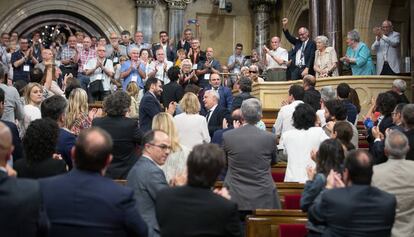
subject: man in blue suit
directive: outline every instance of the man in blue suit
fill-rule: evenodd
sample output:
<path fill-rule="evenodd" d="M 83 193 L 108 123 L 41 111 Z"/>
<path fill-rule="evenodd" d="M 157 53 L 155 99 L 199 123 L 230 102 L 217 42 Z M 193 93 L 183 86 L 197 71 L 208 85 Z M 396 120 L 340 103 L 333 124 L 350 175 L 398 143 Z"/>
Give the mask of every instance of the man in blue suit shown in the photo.
<path fill-rule="evenodd" d="M 217 73 L 211 73 L 209 81 L 210 85 L 206 87 L 205 91 L 210 90 L 214 90 L 218 92 L 220 99 L 219 97 L 219 102 L 218 104 L 223 108 L 225 108 L 231 112 L 233 100 L 232 91 L 227 87 L 222 86 L 221 83 L 221 78 L 219 74 Z"/>
<path fill-rule="evenodd" d="M 171 150 L 171 144 L 170 139 L 167 134 L 159 130 L 152 130 L 145 134 L 142 143 L 144 147 L 143 150 L 143 154 L 135 164 L 133 168 L 130 171 L 127 178 L 127 185 L 135 191 L 135 197 L 139 203 L 138 209 L 141 214 L 148 225 L 148 237 L 156 237 L 160 236 L 160 232 L 156 217 L 155 208 L 155 201 L 159 190 L 169 187 L 164 173 L 161 169 L 161 167 L 165 162 Z"/>
<path fill-rule="evenodd" d="M 108 133 L 99 128 L 92 128 L 82 131 L 72 151 L 72 156 L 74 159 L 76 168 L 66 174 L 40 180 L 40 184 L 44 205 L 51 224 L 50 236 L 68 237 L 77 236 L 103 236 L 107 237 L 132 236 L 147 236 L 147 226 L 141 217 L 135 206 L 137 205 L 133 196 L 133 192 L 130 188 L 124 187 L 103 176 L 112 159 L 112 141 Z"/>

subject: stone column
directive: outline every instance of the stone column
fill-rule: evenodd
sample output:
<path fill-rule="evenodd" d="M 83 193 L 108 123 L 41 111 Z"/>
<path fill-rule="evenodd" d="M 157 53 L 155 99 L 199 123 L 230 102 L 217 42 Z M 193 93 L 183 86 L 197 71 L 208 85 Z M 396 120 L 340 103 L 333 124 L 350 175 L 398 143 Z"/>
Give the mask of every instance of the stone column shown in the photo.
<path fill-rule="evenodd" d="M 136 0 L 137 12 L 137 30 L 143 32 L 145 42 L 150 42 L 152 41 L 153 29 L 153 19 L 154 7 L 156 6 L 157 2 L 156 0 Z M 131 32 L 131 33 L 133 37 L 134 32 Z"/>
<path fill-rule="evenodd" d="M 322 6 L 322 12 L 321 16 L 322 16 L 321 22 L 322 28 L 320 33 L 328 37 L 329 41 L 329 45 L 335 48 L 337 55 L 342 55 L 342 18 L 341 13 L 342 15 L 341 4 L 342 6 L 341 0 L 324 0 Z"/>
<path fill-rule="evenodd" d="M 184 15 L 186 6 L 193 0 L 165 0 L 168 6 L 169 12 L 169 29 L 169 33 L 170 39 L 174 39 L 176 43 L 177 42 L 181 39 L 182 33 L 184 29 Z"/>
<path fill-rule="evenodd" d="M 309 16 L 310 24 L 310 37 L 314 38 L 315 37 L 319 35 L 320 35 L 321 30 L 321 26 L 320 5 L 320 1 L 318 0 L 310 0 L 309 3 L 310 12 Z"/>
<path fill-rule="evenodd" d="M 269 20 L 270 10 L 271 6 L 276 4 L 277 0 L 250 0 L 250 5 L 253 7 L 254 11 L 255 32 L 254 39 L 254 47 L 257 51 L 259 54 L 261 58 L 262 56 L 262 51 L 261 49 L 264 44 L 268 44 L 269 40 L 270 31 L 269 30 Z"/>

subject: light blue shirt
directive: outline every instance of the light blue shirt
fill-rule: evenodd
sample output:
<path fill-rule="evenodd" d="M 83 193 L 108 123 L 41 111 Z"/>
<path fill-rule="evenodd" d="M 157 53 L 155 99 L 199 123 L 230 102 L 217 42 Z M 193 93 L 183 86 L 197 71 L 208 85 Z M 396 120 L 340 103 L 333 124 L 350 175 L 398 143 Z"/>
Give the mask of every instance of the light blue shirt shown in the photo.
<path fill-rule="evenodd" d="M 126 89 L 128 85 L 132 80 L 134 78 L 136 78 L 136 82 L 139 88 L 143 89 L 144 88 L 144 84 L 143 80 L 140 76 L 137 69 L 135 68 L 133 68 L 128 76 L 124 78 L 122 85 L 124 91 L 126 91 Z M 127 60 L 121 67 L 121 73 L 125 72 L 126 71 L 130 68 L 131 64 L 131 60 Z M 139 67 L 140 67 L 141 70 L 145 72 L 146 71 L 146 67 L 142 62 Z"/>
<path fill-rule="evenodd" d="M 355 58 L 357 62 L 350 64 L 350 66 L 352 71 L 352 75 L 373 75 L 375 74 L 375 70 L 374 65 L 372 61 L 371 52 L 370 50 L 365 43 L 359 42 L 358 46 L 355 50 L 350 47 L 347 48 L 346 55 L 351 58 Z"/>

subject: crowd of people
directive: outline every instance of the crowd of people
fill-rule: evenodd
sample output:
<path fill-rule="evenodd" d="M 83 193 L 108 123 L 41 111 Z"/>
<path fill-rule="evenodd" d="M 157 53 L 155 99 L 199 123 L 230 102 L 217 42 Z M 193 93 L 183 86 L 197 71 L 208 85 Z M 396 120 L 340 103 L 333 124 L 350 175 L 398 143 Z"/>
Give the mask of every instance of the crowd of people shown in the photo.
<path fill-rule="evenodd" d="M 243 45 L 239 43 L 226 63 L 219 63 L 211 46 L 201 51 L 199 39 L 194 38 L 191 29 L 186 29 L 181 40 L 174 45 L 165 31 L 159 32 L 159 43 L 146 43 L 142 32 L 136 32 L 132 40 L 129 31 L 123 31 L 120 38 L 115 32 L 109 35 L 110 43 L 103 37 L 90 37 L 79 31 L 67 38 L 62 34 L 56 34 L 55 41 L 46 49 L 39 40 L 40 32 L 34 32 L 31 41 L 14 33 L 1 35 L 2 64 L 0 69 L 0 199 L 2 231 L 7 236 L 97 236 L 244 236 L 244 217 L 256 209 L 281 208 L 277 188 L 271 174 L 271 166 L 281 160 L 287 161 L 285 182 L 305 183 L 301 199 L 301 209 L 308 214 L 308 236 L 390 236 L 408 236 L 414 233 L 414 199 L 412 187 L 414 161 L 414 107 L 404 93 L 407 87 L 404 80 L 396 79 L 391 88 L 374 98 L 366 115 L 362 114 L 357 92 L 346 83 L 316 89 L 317 78 L 338 76 L 339 61 L 351 68 L 354 75 L 399 74 L 399 34 L 393 31 L 391 21 L 384 21 L 381 28 L 375 28 L 376 39 L 371 48 L 377 52 L 377 69 L 374 68 L 369 48 L 361 42 L 357 30 L 350 31 L 347 36 L 348 49 L 345 56 L 338 59 L 334 48 L 329 46 L 327 36 L 318 36 L 312 41 L 308 28 L 300 27 L 297 38 L 287 31 L 288 21 L 285 17 L 282 22 L 284 35 L 294 47 L 290 52 L 281 47 L 280 37 L 272 37 L 269 47 L 263 46 L 263 59 L 254 49 L 251 56 L 243 56 Z M 262 103 L 251 94 L 253 83 L 302 79 L 302 84 L 291 85 L 273 126 L 273 132 L 268 132 L 262 118 Z M 359 148 L 359 135 L 356 125 L 362 120 L 367 131 L 368 151 Z M 214 188 L 216 180 L 223 180 L 223 188 Z M 112 180 L 126 180 L 126 188 Z M 232 89 L 239 90 L 233 97 Z"/>

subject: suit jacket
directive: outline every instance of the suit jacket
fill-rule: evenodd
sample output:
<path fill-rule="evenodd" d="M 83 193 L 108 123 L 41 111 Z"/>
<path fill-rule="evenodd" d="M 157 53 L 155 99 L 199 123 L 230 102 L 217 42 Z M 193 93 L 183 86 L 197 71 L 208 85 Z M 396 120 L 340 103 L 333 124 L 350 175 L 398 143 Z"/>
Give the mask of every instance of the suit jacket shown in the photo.
<path fill-rule="evenodd" d="M 219 105 L 217 105 L 217 106 L 212 113 L 208 122 L 208 128 L 210 137 L 213 137 L 215 131 L 222 129 L 223 119 L 226 118 L 229 123 L 231 121 L 231 117 L 228 109 L 224 108 Z M 206 113 L 205 117 L 207 115 Z"/>
<path fill-rule="evenodd" d="M 311 105 L 314 110 L 317 111 L 320 109 L 320 101 L 321 97 L 320 92 L 313 87 L 310 87 L 309 89 L 305 91 L 303 101 L 305 103 Z"/>
<path fill-rule="evenodd" d="M 372 44 L 371 49 L 376 52 L 377 56 L 377 74 L 380 74 L 383 68 L 384 63 L 386 58 L 390 66 L 394 73 L 400 73 L 400 33 L 393 31 L 387 36 L 383 35 L 379 41 L 375 39 L 374 43 Z"/>
<path fill-rule="evenodd" d="M 414 236 L 414 186 L 411 184 L 414 179 L 414 173 L 411 171 L 414 170 L 414 161 L 409 160 L 389 159 L 388 161 L 382 164 L 374 166 L 373 170 L 374 172 L 372 180 L 372 185 L 377 187 L 384 191 L 388 192 L 395 195 L 397 199 L 396 217 L 392 231 L 392 237 Z M 391 172 L 396 171 L 398 172 Z"/>
<path fill-rule="evenodd" d="M 176 49 L 172 46 L 168 44 L 166 48 L 167 50 L 166 55 L 165 55 L 168 61 L 174 62 L 176 57 Z M 156 54 L 156 50 L 157 50 L 162 47 L 160 43 L 156 43 L 152 45 L 152 54 L 154 57 L 155 59 Z"/>
<path fill-rule="evenodd" d="M 219 105 L 224 108 L 225 108 L 230 111 L 232 111 L 233 98 L 232 91 L 227 87 L 219 86 L 218 89 L 218 93 L 220 98 L 219 101 Z M 203 92 L 203 97 L 206 90 L 211 90 L 212 88 L 211 84 L 210 86 L 209 84 Z"/>
<path fill-rule="evenodd" d="M 224 185 L 229 188 L 231 197 L 238 205 L 240 210 L 252 210 L 260 208 L 280 208 L 279 198 L 271 174 L 271 160 L 274 159 L 277 150 L 276 145 L 276 139 L 274 135 L 266 131 L 261 130 L 253 125 L 247 124 L 239 128 L 228 131 L 223 134 L 223 147 L 228 160 L 228 170 L 224 181 Z"/>
<path fill-rule="evenodd" d="M 182 98 L 184 94 L 184 90 L 182 86 L 180 85 L 175 81 L 171 81 L 171 82 L 163 86 L 162 101 L 164 108 L 168 108 L 169 103 L 173 101 L 177 102 L 178 103 Z"/>
<path fill-rule="evenodd" d="M 140 128 L 142 131 L 144 133 L 152 129 L 152 120 L 154 116 L 162 111 L 161 105 L 157 98 L 151 93 L 149 91 L 144 94 L 144 95 L 141 101 L 139 109 L 139 120 Z"/>
<path fill-rule="evenodd" d="M 26 179 L 12 177 L 8 177 L 6 172 L 0 170 L 0 208 L 1 212 L 0 219 L 0 227 L 2 236 L 13 237 L 23 237 L 41 236 L 39 232 L 47 232 L 47 219 L 41 219 L 41 195 L 39 185 L 37 181 Z"/>
<path fill-rule="evenodd" d="M 146 157 L 142 155 L 139 159 L 134 166 L 130 171 L 127 177 L 127 185 L 133 189 L 135 193 L 135 197 L 137 201 L 140 205 L 137 207 L 143 218 L 148 226 L 148 237 L 158 237 L 160 232 L 156 217 L 155 208 L 155 202 L 157 195 L 158 191 L 164 188 L 167 188 L 168 186 L 164 172 L 153 161 Z"/>
<path fill-rule="evenodd" d="M 138 126 L 137 122 L 134 120 L 123 116 L 117 117 L 111 117 L 107 116 L 100 118 L 95 118 L 92 122 L 92 126 L 100 127 L 106 131 L 111 135 L 113 142 L 113 159 L 111 163 L 106 172 L 106 176 L 115 179 L 125 179 L 129 171 L 138 159 L 136 154 L 137 148 L 141 144 L 142 133 Z"/>
<path fill-rule="evenodd" d="M 309 209 L 308 214 L 309 220 L 314 223 L 324 223 L 326 226 L 325 232 L 321 235 L 326 237 L 353 236 L 362 236 L 366 237 L 389 236 L 394 222 L 396 202 L 395 196 L 368 185 L 355 185 L 342 188 L 325 190 Z"/>
<path fill-rule="evenodd" d="M 185 41 L 183 45 L 181 40 L 179 40 L 179 42 L 177 44 L 177 51 L 182 48 L 183 49 L 186 51 L 186 55 L 188 54 L 189 50 L 191 47 L 191 46 L 190 42 L 186 41 Z"/>
<path fill-rule="evenodd" d="M 256 98 L 249 93 L 251 92 L 241 92 L 241 93 L 233 97 L 233 99 L 231 111 L 233 111 L 237 109 L 241 108 L 241 105 L 244 100 L 252 98 Z"/>
<path fill-rule="evenodd" d="M 404 133 L 407 137 L 409 141 L 410 150 L 409 151 L 406 156 L 406 159 L 409 160 L 414 160 L 414 129 L 410 129 L 412 130 L 409 130 Z"/>
<path fill-rule="evenodd" d="M 311 39 L 309 39 L 304 50 L 304 56 L 306 68 L 310 69 L 309 70 L 309 74 L 314 75 L 315 75 L 314 68 L 313 70 L 314 64 L 315 55 L 316 47 L 316 43 Z M 292 63 L 297 66 L 296 57 L 296 53 L 301 47 L 303 42 L 299 39 L 291 35 L 288 30 L 283 30 L 283 32 L 285 36 L 290 43 L 295 46 L 295 47 L 292 52 L 293 57 L 292 58 Z"/>
<path fill-rule="evenodd" d="M 66 162 L 62 160 L 57 160 L 50 157 L 49 158 L 39 161 L 29 163 L 26 158 L 18 160 L 14 164 L 14 168 L 17 172 L 19 178 L 30 178 L 35 179 L 53 176 L 67 172 Z"/>
<path fill-rule="evenodd" d="M 132 236 L 147 236 L 147 228 L 138 211 L 134 208 L 137 204 L 133 196 L 133 191 L 129 188 L 120 185 L 107 178 L 103 177 L 97 172 L 84 171 L 76 169 L 72 169 L 69 173 L 62 175 L 40 180 L 40 184 L 46 211 L 51 223 L 51 230 L 50 237 L 57 236 L 61 237 L 80 236 L 100 236 L 109 237 Z"/>
<path fill-rule="evenodd" d="M 156 212 L 161 231 L 162 237 L 176 237 L 207 236 L 216 237 L 220 236 L 224 237 L 237 236 L 241 236 L 240 229 L 240 223 L 237 204 L 213 193 L 210 189 L 206 188 L 186 186 L 164 189 L 158 193 L 156 201 Z"/>
<path fill-rule="evenodd" d="M 13 155 L 13 160 L 14 162 L 20 159 L 24 158 L 23 151 L 22 143 L 21 141 L 17 127 L 15 124 L 15 123 L 3 120 L 0 120 L 2 122 L 9 128 L 12 134 L 12 141 L 14 148 L 12 155 Z"/>

